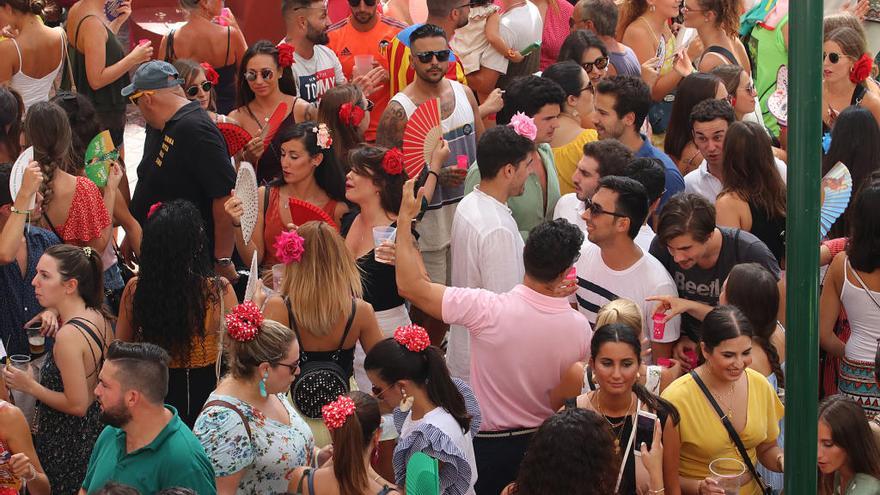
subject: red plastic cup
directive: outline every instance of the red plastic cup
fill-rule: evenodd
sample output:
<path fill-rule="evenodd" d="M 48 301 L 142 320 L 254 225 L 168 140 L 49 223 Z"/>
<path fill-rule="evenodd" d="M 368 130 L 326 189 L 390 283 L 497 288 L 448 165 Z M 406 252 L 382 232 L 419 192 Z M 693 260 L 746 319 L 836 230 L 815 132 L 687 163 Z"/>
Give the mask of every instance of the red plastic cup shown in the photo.
<path fill-rule="evenodd" d="M 672 368 L 673 364 L 672 360 L 668 358 L 658 358 L 656 361 L 657 365 L 667 368 Z"/>
<path fill-rule="evenodd" d="M 688 358 L 691 368 L 695 368 L 696 367 L 698 363 L 698 359 L 695 351 L 691 350 L 686 350 L 688 351 L 684 351 L 684 355 Z"/>
<path fill-rule="evenodd" d="M 150 43 L 150 40 L 148 39 L 140 39 L 138 42 L 138 46 L 142 46 Z"/>
<path fill-rule="evenodd" d="M 460 169 L 467 170 L 469 167 L 468 159 L 467 155 L 458 155 L 457 158 L 457 168 Z"/>
<path fill-rule="evenodd" d="M 565 280 L 570 281 L 576 281 L 577 279 L 577 274 L 576 267 L 572 266 L 566 275 Z"/>
<path fill-rule="evenodd" d="M 666 316 L 664 312 L 657 312 L 652 315 L 653 325 L 653 339 L 658 340 L 664 338 L 665 332 L 665 324 L 664 320 Z"/>

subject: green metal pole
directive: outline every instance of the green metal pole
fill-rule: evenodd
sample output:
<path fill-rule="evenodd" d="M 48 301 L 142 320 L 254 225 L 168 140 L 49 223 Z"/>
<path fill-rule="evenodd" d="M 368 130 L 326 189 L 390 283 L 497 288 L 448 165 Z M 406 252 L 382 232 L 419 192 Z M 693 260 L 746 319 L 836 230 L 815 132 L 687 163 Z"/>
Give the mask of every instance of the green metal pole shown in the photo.
<path fill-rule="evenodd" d="M 823 0 L 790 0 L 789 60 L 788 149 L 789 153 L 786 239 L 787 329 L 786 350 L 785 493 L 796 495 L 815 494 L 817 489 L 817 401 L 818 379 L 818 279 L 821 139 Z"/>

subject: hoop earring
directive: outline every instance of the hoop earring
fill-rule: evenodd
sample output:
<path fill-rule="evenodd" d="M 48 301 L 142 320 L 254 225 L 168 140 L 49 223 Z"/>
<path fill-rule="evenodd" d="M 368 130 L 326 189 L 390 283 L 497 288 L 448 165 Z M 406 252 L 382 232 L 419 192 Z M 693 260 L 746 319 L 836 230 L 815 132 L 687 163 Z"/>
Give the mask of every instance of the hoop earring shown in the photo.
<path fill-rule="evenodd" d="M 654 12 L 656 8 L 655 5 L 651 4 L 649 7 L 649 11 L 652 12 Z"/>
<path fill-rule="evenodd" d="M 262 398 L 266 398 L 268 396 L 265 384 L 267 379 L 268 379 L 268 371 L 265 371 L 263 377 L 259 383 L 259 393 Z"/>
<path fill-rule="evenodd" d="M 405 413 L 411 411 L 414 401 L 414 396 L 407 396 L 405 389 L 401 389 L 402 398 L 400 404 L 399 402 L 399 407 L 400 411 Z"/>

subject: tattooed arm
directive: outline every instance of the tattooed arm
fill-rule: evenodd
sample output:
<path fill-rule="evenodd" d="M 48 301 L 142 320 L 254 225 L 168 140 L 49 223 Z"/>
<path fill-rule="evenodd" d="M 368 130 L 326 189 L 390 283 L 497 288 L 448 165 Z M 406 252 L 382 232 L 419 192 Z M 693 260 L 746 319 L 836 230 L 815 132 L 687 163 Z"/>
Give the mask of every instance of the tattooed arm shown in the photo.
<path fill-rule="evenodd" d="M 391 101 L 386 108 L 381 117 L 377 128 L 376 137 L 376 144 L 382 146 L 389 148 L 402 146 L 403 133 L 408 119 L 404 108 L 397 101 Z"/>

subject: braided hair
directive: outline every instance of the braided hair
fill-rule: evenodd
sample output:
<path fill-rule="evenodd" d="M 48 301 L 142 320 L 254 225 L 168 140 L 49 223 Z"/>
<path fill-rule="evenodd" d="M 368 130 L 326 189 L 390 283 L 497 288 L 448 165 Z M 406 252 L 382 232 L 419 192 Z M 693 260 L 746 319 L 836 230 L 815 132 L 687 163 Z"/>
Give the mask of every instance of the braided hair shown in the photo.
<path fill-rule="evenodd" d="M 25 132 L 27 140 L 34 148 L 34 158 L 38 163 L 45 179 L 39 188 L 43 197 L 41 205 L 43 211 L 46 212 L 54 196 L 52 186 L 56 170 L 64 164 L 69 155 L 72 144 L 72 134 L 67 115 L 64 110 L 54 103 L 48 102 L 40 102 L 35 104 L 28 110 L 25 120 Z"/>

